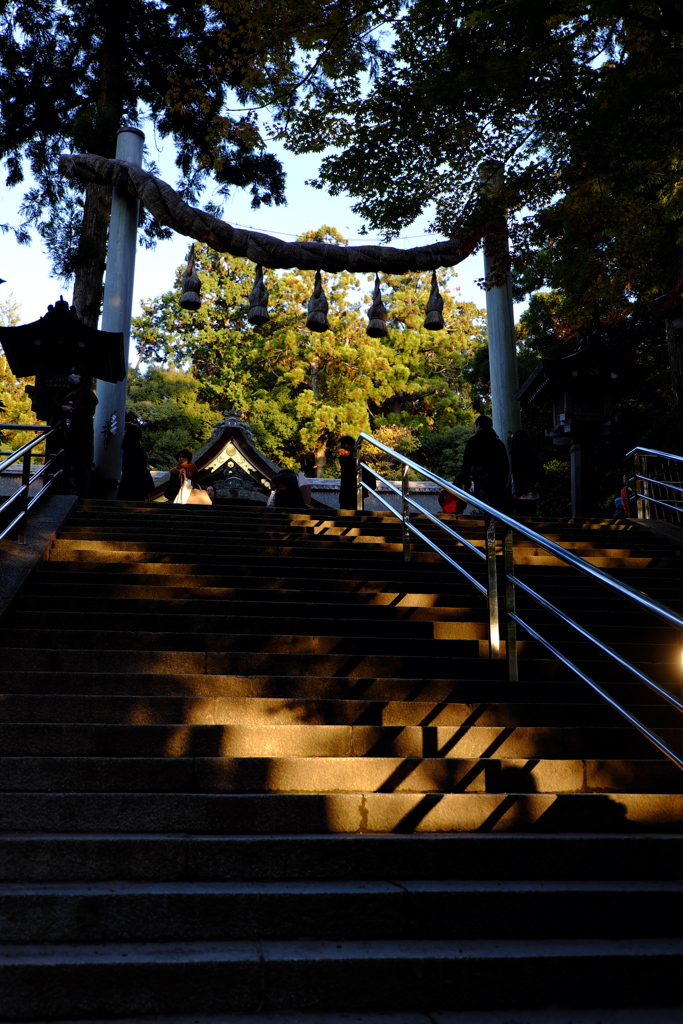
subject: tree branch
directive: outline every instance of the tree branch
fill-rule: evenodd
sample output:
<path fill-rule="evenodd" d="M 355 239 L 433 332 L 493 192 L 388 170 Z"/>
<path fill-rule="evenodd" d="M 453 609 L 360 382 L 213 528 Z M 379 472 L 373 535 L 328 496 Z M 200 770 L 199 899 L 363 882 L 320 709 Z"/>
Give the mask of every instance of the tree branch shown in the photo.
<path fill-rule="evenodd" d="M 465 237 L 405 250 L 382 246 L 340 246 L 316 242 L 284 242 L 278 238 L 257 232 L 240 230 L 205 212 L 190 206 L 166 183 L 133 164 L 89 154 L 63 154 L 59 162 L 60 172 L 69 177 L 111 187 L 125 187 L 129 195 L 137 199 L 161 223 L 218 251 L 245 258 L 269 268 L 293 268 L 333 272 L 379 272 L 395 274 L 433 270 L 458 264 L 470 254 L 479 242 L 479 236 L 470 234 Z"/>

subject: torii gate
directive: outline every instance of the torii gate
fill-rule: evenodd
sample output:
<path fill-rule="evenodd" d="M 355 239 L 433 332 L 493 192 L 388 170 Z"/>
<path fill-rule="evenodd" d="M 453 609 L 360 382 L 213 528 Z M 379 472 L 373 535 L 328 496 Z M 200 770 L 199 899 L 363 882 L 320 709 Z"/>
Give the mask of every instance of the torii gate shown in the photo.
<path fill-rule="evenodd" d="M 166 183 L 141 169 L 144 134 L 136 128 L 119 129 L 115 160 L 89 154 L 63 154 L 58 165 L 63 175 L 113 188 L 112 211 L 101 329 L 124 332 L 126 366 L 128 355 L 139 202 L 162 224 L 220 251 L 272 269 L 297 268 L 301 270 L 400 273 L 426 271 L 455 266 L 472 253 L 480 238 L 469 236 L 404 250 L 385 246 L 340 246 L 316 242 L 285 242 L 268 234 L 238 229 L 212 215 L 190 206 Z M 518 385 L 511 285 L 509 276 L 505 283 L 486 291 L 489 357 L 494 428 L 504 441 L 521 426 L 519 404 L 513 395 Z M 120 440 L 125 419 L 126 379 L 118 384 L 98 383 L 98 405 L 95 422 L 95 462 L 103 480 L 117 481 L 120 475 Z M 494 257 L 485 251 L 485 275 L 490 274 Z"/>

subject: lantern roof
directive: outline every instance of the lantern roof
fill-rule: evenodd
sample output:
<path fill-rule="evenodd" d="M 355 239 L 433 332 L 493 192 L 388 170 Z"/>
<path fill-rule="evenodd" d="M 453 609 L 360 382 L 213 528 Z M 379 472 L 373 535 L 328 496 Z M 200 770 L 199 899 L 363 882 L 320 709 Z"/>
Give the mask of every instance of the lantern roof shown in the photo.
<path fill-rule="evenodd" d="M 61 298 L 54 306 L 50 305 L 46 314 L 37 321 L 24 325 L 0 328 L 0 342 L 12 371 L 16 377 L 33 376 L 47 369 L 64 372 L 74 365 L 81 366 L 97 379 L 113 383 L 124 380 L 126 373 L 123 333 L 102 331 L 89 327 L 78 319 L 73 308 Z"/>
<path fill-rule="evenodd" d="M 566 356 L 554 359 L 541 358 L 534 370 L 513 394 L 515 398 L 525 404 L 551 399 L 564 390 L 576 378 L 608 377 L 615 380 L 626 375 L 631 367 L 625 361 L 607 351 L 597 331 L 582 347 Z"/>

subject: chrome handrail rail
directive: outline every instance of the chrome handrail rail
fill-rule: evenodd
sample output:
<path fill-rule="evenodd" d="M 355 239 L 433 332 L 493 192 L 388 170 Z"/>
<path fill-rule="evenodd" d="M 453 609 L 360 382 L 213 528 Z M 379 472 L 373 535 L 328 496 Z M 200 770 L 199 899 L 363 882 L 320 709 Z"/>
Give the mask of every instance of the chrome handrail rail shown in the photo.
<path fill-rule="evenodd" d="M 16 543 L 25 543 L 25 534 L 26 518 L 33 507 L 63 474 L 63 448 L 48 458 L 44 453 L 36 453 L 46 461 L 32 474 L 31 469 L 31 458 L 35 448 L 58 428 L 42 425 L 6 424 L 2 423 L 0 430 L 33 430 L 39 435 L 22 445 L 0 463 L 0 472 L 17 462 L 22 462 L 22 480 L 20 486 L 0 504 L 0 517 L 16 502 L 20 502 L 20 509 L 7 526 L 0 530 L 0 541 L 10 535 L 13 531 L 17 530 Z M 55 471 L 32 498 L 30 494 L 31 485 L 38 479 L 43 478 L 51 468 Z"/>
<path fill-rule="evenodd" d="M 667 491 L 683 495 L 683 489 L 675 484 L 665 480 L 658 480 L 645 474 L 648 457 L 663 459 L 683 466 L 683 456 L 638 446 L 626 454 L 626 458 L 633 458 L 634 468 L 632 477 L 635 484 L 635 495 L 637 503 L 637 513 L 638 519 L 648 519 L 646 506 L 653 505 L 659 508 L 667 509 L 675 515 L 676 519 L 680 524 L 683 511 L 683 503 L 678 499 L 674 497 L 667 501 L 651 493 L 651 487 L 661 488 Z"/>
<path fill-rule="evenodd" d="M 500 621 L 495 533 L 496 523 L 502 525 L 505 593 L 505 618 L 507 625 L 506 654 L 510 681 L 518 679 L 516 624 L 520 626 L 587 683 L 679 767 L 683 768 L 683 759 L 568 658 L 517 614 L 515 592 L 517 587 L 607 656 L 629 672 L 679 711 L 683 711 L 683 703 L 597 638 L 515 575 L 513 534 L 518 533 L 569 566 L 583 573 L 621 597 L 627 599 L 683 632 L 683 618 L 655 599 L 618 580 L 519 521 L 496 509 L 362 431 L 358 439 L 357 455 L 363 442 L 369 443 L 402 465 L 402 485 L 401 490 L 364 462 L 359 463 L 360 477 L 359 494 L 368 491 L 402 522 L 404 558 L 410 561 L 410 535 L 414 534 L 473 583 L 488 598 L 489 618 L 489 653 L 492 658 L 500 658 Z M 485 525 L 485 553 L 476 548 L 447 524 L 409 497 L 407 471 L 411 470 L 483 512 Z M 449 535 L 487 561 L 487 587 L 483 586 L 433 541 L 411 523 L 409 512 L 411 506 Z M 362 477 L 369 473 L 402 499 L 401 513 L 380 496 Z"/>

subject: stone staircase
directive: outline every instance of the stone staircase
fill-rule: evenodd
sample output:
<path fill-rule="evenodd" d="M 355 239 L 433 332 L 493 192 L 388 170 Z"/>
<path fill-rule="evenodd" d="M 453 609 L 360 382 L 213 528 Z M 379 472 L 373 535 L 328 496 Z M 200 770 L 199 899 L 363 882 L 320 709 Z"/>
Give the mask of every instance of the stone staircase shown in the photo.
<path fill-rule="evenodd" d="M 10 1020 L 341 1021 L 437 1022 L 478 1020 L 477 1013 L 550 1007 L 641 1007 L 644 1020 L 659 1020 L 657 1007 L 683 1007 L 678 974 L 682 966 L 683 774 L 534 641 L 521 640 L 520 683 L 508 682 L 504 662 L 489 661 L 484 598 L 424 547 L 404 564 L 397 522 L 378 513 L 304 514 L 81 501 L 0 624 L 2 696 L 0 703 L 0 1018 Z M 533 545 L 519 545 L 520 574 L 676 690 L 675 635 L 665 628 L 647 632 L 642 615 L 559 566 Z M 584 522 L 539 524 L 546 534 L 669 604 L 680 606 L 679 553 L 638 527 Z M 613 693 L 678 749 L 683 749 L 683 719 L 641 684 L 610 668 L 602 676 Z M 588 667 L 595 657 L 538 611 L 535 618 Z M 463 531 L 479 544 L 480 523 L 460 521 Z M 553 1011 L 539 1008 L 540 1020 L 582 1020 Z M 460 549 L 459 558 L 475 573 L 475 557 Z"/>

